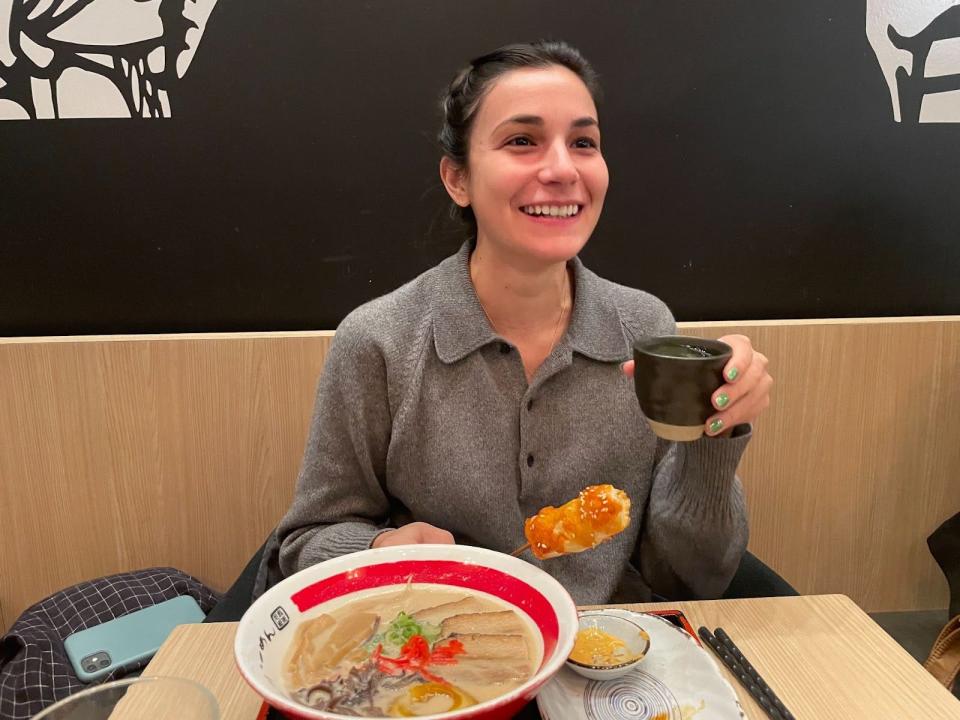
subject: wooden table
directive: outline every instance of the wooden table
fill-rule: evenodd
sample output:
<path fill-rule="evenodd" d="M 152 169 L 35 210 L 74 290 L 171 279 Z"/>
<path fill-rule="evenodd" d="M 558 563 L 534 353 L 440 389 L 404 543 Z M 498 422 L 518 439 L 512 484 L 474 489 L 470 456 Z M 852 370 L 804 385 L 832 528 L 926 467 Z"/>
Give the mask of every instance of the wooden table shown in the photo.
<path fill-rule="evenodd" d="M 937 682 L 849 598 L 839 595 L 668 603 L 621 606 L 637 610 L 680 608 L 694 626 L 723 626 L 799 720 L 910 719 L 960 719 L 960 702 Z M 236 623 L 180 626 L 172 633 L 143 674 L 192 678 L 209 688 L 219 701 L 223 720 L 255 720 L 262 702 L 244 682 L 235 667 L 232 650 Z M 737 693 L 749 720 L 761 720 L 767 716 L 727 671 L 718 663 Z"/>

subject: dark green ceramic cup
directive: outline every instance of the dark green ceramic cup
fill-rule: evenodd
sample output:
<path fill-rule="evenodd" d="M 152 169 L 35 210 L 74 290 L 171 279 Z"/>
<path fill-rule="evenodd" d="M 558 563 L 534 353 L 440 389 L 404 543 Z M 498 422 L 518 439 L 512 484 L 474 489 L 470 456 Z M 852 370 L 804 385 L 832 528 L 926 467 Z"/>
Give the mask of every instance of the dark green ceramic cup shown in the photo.
<path fill-rule="evenodd" d="M 661 438 L 673 441 L 694 441 L 702 436 L 707 419 L 715 412 L 712 402 L 712 394 L 724 384 L 723 371 L 732 354 L 731 346 L 716 340 L 684 336 L 653 336 L 640 339 L 634 343 L 635 370 L 634 374 L 635 388 L 640 407 L 654 433 Z"/>

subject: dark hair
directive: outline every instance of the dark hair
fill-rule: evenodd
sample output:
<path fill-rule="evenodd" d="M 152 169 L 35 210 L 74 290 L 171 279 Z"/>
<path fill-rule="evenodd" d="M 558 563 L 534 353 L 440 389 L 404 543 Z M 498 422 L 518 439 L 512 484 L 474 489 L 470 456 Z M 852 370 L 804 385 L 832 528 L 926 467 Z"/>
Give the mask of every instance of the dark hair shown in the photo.
<path fill-rule="evenodd" d="M 470 65 L 459 71 L 442 95 L 440 104 L 443 118 L 438 140 L 442 154 L 463 167 L 467 168 L 469 137 L 477 111 L 485 95 L 501 75 L 514 70 L 529 68 L 546 68 L 554 65 L 564 67 L 572 71 L 583 81 L 595 103 L 599 103 L 601 93 L 597 73 L 577 49 L 561 41 L 542 41 L 506 45 L 471 61 Z M 462 208 L 453 202 L 450 214 L 466 223 L 471 237 L 476 237 L 476 220 L 471 207 Z"/>

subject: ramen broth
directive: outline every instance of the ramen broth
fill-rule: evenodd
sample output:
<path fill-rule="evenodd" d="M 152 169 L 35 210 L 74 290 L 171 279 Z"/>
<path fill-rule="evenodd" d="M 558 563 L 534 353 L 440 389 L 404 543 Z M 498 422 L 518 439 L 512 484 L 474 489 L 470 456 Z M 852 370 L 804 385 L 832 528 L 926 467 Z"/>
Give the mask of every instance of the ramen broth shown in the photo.
<path fill-rule="evenodd" d="M 309 706 L 349 716 L 374 717 L 412 717 L 448 712 L 490 700 L 523 684 L 540 665 L 542 650 L 539 639 L 526 620 L 506 603 L 466 590 L 428 584 L 409 584 L 400 589 L 354 599 L 300 623 L 282 664 L 283 684 L 292 697 Z"/>

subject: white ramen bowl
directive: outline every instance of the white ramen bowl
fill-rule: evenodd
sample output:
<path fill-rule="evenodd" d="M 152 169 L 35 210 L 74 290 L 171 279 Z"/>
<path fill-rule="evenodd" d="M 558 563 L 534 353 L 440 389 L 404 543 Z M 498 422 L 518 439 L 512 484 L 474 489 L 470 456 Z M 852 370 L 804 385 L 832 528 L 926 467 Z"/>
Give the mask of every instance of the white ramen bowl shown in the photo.
<path fill-rule="evenodd" d="M 237 630 L 234 649 L 239 671 L 250 686 L 269 704 L 291 719 L 340 720 L 346 716 L 306 706 L 293 698 L 283 686 L 281 668 L 299 624 L 316 616 L 319 610 L 392 587 L 399 589 L 409 582 L 442 585 L 491 597 L 515 610 L 529 624 L 542 648 L 542 659 L 532 676 L 513 690 L 485 702 L 431 717 L 446 720 L 507 720 L 535 697 L 539 689 L 563 666 L 572 649 L 578 626 L 577 609 L 568 592 L 550 575 L 523 560 L 485 549 L 458 545 L 410 545 L 369 550 L 346 555 L 312 566 L 280 582 L 261 596 L 244 615 Z"/>

